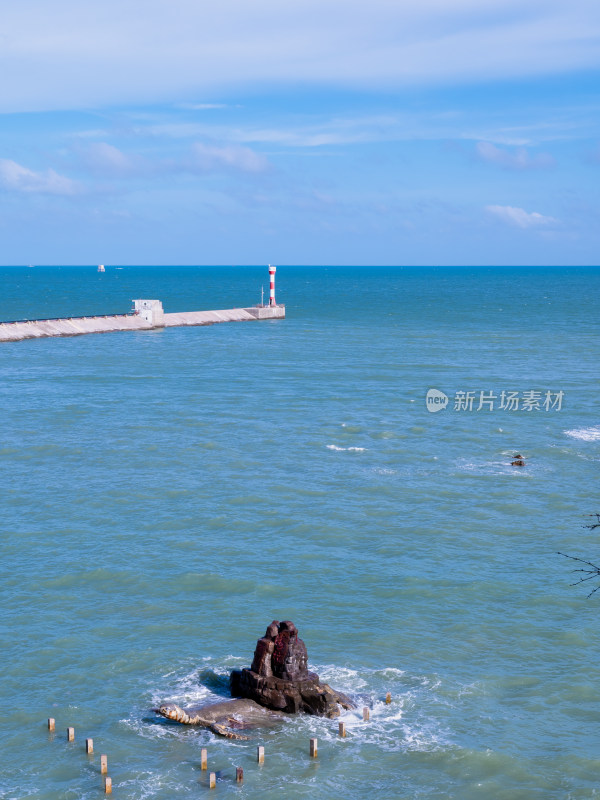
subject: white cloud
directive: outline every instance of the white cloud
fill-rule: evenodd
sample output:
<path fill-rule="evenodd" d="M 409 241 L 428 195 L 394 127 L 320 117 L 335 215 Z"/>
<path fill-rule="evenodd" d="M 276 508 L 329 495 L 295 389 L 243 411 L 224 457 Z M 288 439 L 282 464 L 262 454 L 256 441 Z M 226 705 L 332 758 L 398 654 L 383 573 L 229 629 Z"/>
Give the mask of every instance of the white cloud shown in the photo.
<path fill-rule="evenodd" d="M 32 0 L 4 5 L 2 67 L 11 80 L 3 83 L 0 111 L 15 111 L 97 107 L 106 104 L 168 100 L 183 101 L 199 94 L 209 98 L 222 89 L 309 84 L 380 88 L 408 85 L 465 83 L 553 74 L 600 67 L 600 16 L 597 0 L 483 0 L 394 0 L 290 0 L 284 3 L 274 0 L 220 0 L 219 4 L 189 0 L 146 0 L 142 13 L 136 0 L 105 0 L 101 3 L 83 3 L 79 0 Z"/>
<path fill-rule="evenodd" d="M 0 186 L 6 190 L 28 193 L 35 193 L 59 195 L 72 195 L 77 194 L 82 190 L 78 183 L 57 173 L 51 169 L 41 172 L 36 172 L 25 167 L 12 160 L 6 159 L 0 159 Z"/>
<path fill-rule="evenodd" d="M 233 143 L 227 143 L 221 146 L 196 142 L 184 151 L 168 157 L 158 151 L 147 151 L 143 156 L 137 153 L 127 154 L 115 146 L 104 142 L 95 142 L 83 148 L 76 145 L 74 152 L 80 165 L 100 177 L 129 179 L 144 178 L 160 178 L 166 175 L 222 172 L 229 170 L 248 173 L 258 173 L 269 169 L 269 162 L 265 157 L 248 147 Z"/>
<path fill-rule="evenodd" d="M 133 128 L 132 132 L 139 136 L 148 135 L 178 139 L 201 137 L 232 141 L 236 143 L 258 143 L 294 147 L 314 147 L 341 144 L 416 138 L 427 138 L 422 127 L 418 128 L 405 114 L 371 117 L 360 117 L 352 119 L 341 119 L 337 118 L 286 127 L 260 127 L 210 124 L 183 122 L 161 122 Z M 440 134 L 438 129 L 435 138 L 439 138 Z"/>
<path fill-rule="evenodd" d="M 541 153 L 531 156 L 525 147 L 519 147 L 512 151 L 498 147 L 489 142 L 479 142 L 476 146 L 476 153 L 479 159 L 491 163 L 496 164 L 504 168 L 523 171 L 528 170 L 549 168 L 555 166 L 555 161 L 552 156 L 546 153 Z"/>
<path fill-rule="evenodd" d="M 551 107 L 537 110 L 531 114 L 524 108 L 495 114 L 491 119 L 486 111 L 468 110 L 457 108 L 441 111 L 427 108 L 399 112 L 360 114 L 355 116 L 295 115 L 285 111 L 271 116 L 272 125 L 261 125 L 250 122 L 246 116 L 235 117 L 226 124 L 214 121 L 181 119 L 170 113 L 156 113 L 153 119 L 140 122 L 127 116 L 121 122 L 131 136 L 171 139 L 198 139 L 251 145 L 257 143 L 285 148 L 312 148 L 388 141 L 447 140 L 479 141 L 483 146 L 480 154 L 504 162 L 504 167 L 516 169 L 549 167 L 554 163 L 552 157 L 546 154 L 529 155 L 528 151 L 520 152 L 524 145 L 534 146 L 542 142 L 587 138 L 597 130 L 598 109 L 594 104 L 562 109 Z M 519 149 L 502 151 L 501 146 Z"/>
<path fill-rule="evenodd" d="M 556 224 L 557 220 L 552 217 L 543 215 L 537 212 L 527 212 L 521 208 L 509 206 L 490 205 L 486 207 L 486 211 L 506 223 L 523 229 L 545 227 L 551 226 Z"/>
<path fill-rule="evenodd" d="M 104 142 L 94 142 L 86 150 L 84 154 L 84 162 L 95 171 L 115 175 L 125 175 L 130 174 L 140 168 L 139 160 L 126 155 L 120 150 L 114 146 Z"/>
<path fill-rule="evenodd" d="M 229 108 L 228 104 L 218 103 L 184 103 L 179 105 L 182 109 L 191 110 L 215 110 Z"/>
<path fill-rule="evenodd" d="M 220 147 L 197 143 L 193 147 L 193 166 L 202 170 L 209 171 L 225 167 L 251 173 L 262 172 L 268 168 L 268 162 L 266 158 L 247 147 L 235 145 L 229 145 Z"/>

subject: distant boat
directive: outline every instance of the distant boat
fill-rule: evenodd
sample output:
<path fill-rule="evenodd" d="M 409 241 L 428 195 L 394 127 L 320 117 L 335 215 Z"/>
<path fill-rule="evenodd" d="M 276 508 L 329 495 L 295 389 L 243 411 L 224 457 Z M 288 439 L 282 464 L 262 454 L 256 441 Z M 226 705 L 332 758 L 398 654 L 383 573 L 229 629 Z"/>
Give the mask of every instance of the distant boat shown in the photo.
<path fill-rule="evenodd" d="M 105 268 L 104 265 L 100 264 L 98 267 L 97 271 L 100 273 L 104 273 L 105 272 Z"/>

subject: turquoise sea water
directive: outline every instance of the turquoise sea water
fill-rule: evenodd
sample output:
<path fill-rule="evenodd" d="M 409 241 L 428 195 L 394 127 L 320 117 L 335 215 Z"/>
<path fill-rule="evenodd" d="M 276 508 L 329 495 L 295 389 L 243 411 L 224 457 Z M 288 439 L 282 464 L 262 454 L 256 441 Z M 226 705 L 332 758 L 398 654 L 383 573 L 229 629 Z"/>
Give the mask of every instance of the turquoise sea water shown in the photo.
<path fill-rule="evenodd" d="M 74 799 L 103 797 L 98 758 L 107 753 L 115 799 L 212 797 L 199 761 L 202 746 L 219 778 L 215 798 L 439 798 L 509 800 L 600 796 L 600 592 L 589 600 L 556 550 L 599 560 L 600 536 L 582 526 L 600 507 L 597 490 L 600 443 L 597 313 L 599 269 L 392 269 L 279 267 L 278 299 L 287 305 L 287 320 L 0 343 L 2 514 L 1 579 L 0 798 Z M 215 738 L 209 732 L 160 722 L 148 711 L 160 700 L 194 701 L 224 693 L 229 669 L 249 664 L 256 640 L 273 618 L 294 620 L 307 646 L 312 669 L 372 711 L 367 724 L 358 711 L 344 713 L 349 738 L 337 738 L 337 721 L 293 717 L 244 743 Z M 265 268 L 108 268 L 103 276 L 90 268 L 2 268 L 1 320 L 127 311 L 133 297 L 158 297 L 168 312 L 255 304 L 268 280 Z M 561 411 L 476 410 L 480 392 L 564 391 Z M 449 407 L 432 415 L 424 403 L 429 387 L 449 394 Z M 462 390 L 476 393 L 473 411 L 454 411 L 454 395 Z M 266 745 L 265 766 L 255 765 L 256 744 Z M 307 757 L 311 736 L 319 738 L 318 760 Z M 526 457 L 526 468 L 509 466 L 517 451 Z M 95 756 L 84 755 L 86 736 L 94 737 Z M 244 766 L 244 786 L 235 785 L 235 766 Z M 53 738 L 44 727 L 49 716 L 57 719 Z M 76 742 L 65 742 L 69 725 L 76 727 Z"/>

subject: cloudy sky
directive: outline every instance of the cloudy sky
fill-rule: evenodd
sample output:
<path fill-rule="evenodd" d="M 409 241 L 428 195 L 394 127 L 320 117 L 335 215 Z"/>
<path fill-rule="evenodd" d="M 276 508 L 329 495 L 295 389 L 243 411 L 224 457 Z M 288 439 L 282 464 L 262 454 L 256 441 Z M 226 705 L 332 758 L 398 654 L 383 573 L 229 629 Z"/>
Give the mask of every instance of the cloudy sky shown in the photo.
<path fill-rule="evenodd" d="M 218 0 L 147 0 L 143 3 L 126 0 L 28 0 L 3 9 L 0 31 L 0 204 L 1 264 L 257 264 L 598 264 L 600 259 L 600 6 L 596 0 L 358 0 Z"/>

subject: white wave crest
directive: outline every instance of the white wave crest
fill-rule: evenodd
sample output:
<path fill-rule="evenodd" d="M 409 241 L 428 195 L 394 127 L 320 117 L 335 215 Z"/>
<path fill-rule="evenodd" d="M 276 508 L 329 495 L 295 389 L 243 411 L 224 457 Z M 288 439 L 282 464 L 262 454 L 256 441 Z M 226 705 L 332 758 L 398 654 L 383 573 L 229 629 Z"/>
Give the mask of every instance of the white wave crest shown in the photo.
<path fill-rule="evenodd" d="M 361 452 L 367 449 L 363 447 L 341 447 L 331 444 L 326 446 L 328 449 L 336 451 L 352 451 Z"/>
<path fill-rule="evenodd" d="M 572 438 L 583 441 L 596 441 L 600 440 L 600 426 L 591 426 L 593 427 L 575 429 L 569 430 L 565 430 L 564 433 Z"/>

